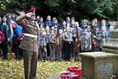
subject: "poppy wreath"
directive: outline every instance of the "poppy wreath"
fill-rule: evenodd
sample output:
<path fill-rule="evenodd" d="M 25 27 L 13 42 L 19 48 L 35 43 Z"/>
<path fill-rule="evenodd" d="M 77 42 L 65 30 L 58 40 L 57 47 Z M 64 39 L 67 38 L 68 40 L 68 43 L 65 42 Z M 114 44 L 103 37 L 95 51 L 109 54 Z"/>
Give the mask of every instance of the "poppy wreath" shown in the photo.
<path fill-rule="evenodd" d="M 24 35 L 24 34 L 23 32 L 18 38 L 20 43 L 23 39 Z"/>
<path fill-rule="evenodd" d="M 0 42 L 3 42 L 5 38 L 4 34 L 1 32 L 0 33 Z"/>
<path fill-rule="evenodd" d="M 78 77 L 81 77 L 81 68 L 79 67 L 69 67 L 68 66 L 67 71 L 69 71 L 75 74 L 76 75 L 78 75 Z"/>

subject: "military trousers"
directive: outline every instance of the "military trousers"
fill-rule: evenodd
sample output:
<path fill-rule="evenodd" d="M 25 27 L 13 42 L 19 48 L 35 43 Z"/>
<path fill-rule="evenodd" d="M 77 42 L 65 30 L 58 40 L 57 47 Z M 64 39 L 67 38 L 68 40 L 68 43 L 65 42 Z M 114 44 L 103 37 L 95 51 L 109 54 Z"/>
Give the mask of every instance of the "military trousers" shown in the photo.
<path fill-rule="evenodd" d="M 37 64 L 38 56 L 38 52 L 35 52 L 24 50 L 23 51 L 24 65 L 24 67 L 25 79 L 36 79 L 36 74 Z"/>

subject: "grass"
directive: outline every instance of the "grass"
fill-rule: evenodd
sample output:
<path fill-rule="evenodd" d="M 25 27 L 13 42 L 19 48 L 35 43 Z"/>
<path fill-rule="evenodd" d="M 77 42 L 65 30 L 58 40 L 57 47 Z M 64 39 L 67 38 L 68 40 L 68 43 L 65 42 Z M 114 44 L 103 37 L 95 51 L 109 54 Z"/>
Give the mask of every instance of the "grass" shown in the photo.
<path fill-rule="evenodd" d="M 15 59 L 14 55 L 10 53 L 9 55 L 9 59 L 7 60 L 2 60 L 0 57 L 0 79 L 23 79 L 24 75 L 24 71 L 23 60 L 21 60 L 19 61 Z M 66 67 L 73 66 L 79 66 L 80 68 L 81 64 L 80 62 L 69 61 L 71 62 L 64 61 L 58 62 L 60 61 L 49 62 L 51 61 L 44 62 L 38 61 L 37 68 L 37 79 L 48 79 L 49 76 L 50 78 L 50 76 L 59 72 L 64 71 L 68 68 Z"/>

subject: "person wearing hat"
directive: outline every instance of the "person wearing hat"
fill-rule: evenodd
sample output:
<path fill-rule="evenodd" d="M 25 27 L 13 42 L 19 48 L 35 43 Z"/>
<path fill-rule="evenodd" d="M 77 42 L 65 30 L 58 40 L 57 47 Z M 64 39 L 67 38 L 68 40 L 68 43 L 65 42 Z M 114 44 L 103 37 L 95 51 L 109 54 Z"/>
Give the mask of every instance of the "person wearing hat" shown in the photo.
<path fill-rule="evenodd" d="M 38 53 L 38 47 L 39 43 L 38 45 L 39 37 L 38 39 L 39 31 L 38 23 L 37 23 L 33 20 L 35 20 L 35 9 L 33 8 L 29 10 L 25 13 L 23 12 L 17 12 L 21 15 L 17 17 L 16 21 L 20 24 L 22 25 L 24 34 L 23 40 L 21 42 L 19 46 L 23 51 L 24 65 L 25 79 L 36 79 L 36 71 L 37 67 Z"/>

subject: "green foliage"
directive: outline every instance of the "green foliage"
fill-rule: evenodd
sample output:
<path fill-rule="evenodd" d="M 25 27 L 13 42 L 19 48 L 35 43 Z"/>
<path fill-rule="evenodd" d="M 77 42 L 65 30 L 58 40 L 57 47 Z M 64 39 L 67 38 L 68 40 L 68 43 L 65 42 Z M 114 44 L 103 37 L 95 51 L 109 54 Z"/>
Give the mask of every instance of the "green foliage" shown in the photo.
<path fill-rule="evenodd" d="M 115 10 L 114 6 L 116 5 L 116 1 L 114 0 L 84 0 L 80 1 L 82 5 L 82 3 L 84 4 L 80 7 L 84 10 L 85 10 L 86 13 L 94 14 L 98 16 L 99 17 L 109 19 L 110 17 L 109 18 L 110 15 L 114 14 L 114 8 Z"/>
<path fill-rule="evenodd" d="M 96 17 L 101 18 L 109 19 L 113 18 L 114 14 L 116 14 L 117 10 L 118 1 L 116 0 L 1 0 L 0 3 L 3 3 L 6 7 L 5 11 L 6 10 L 13 9 L 17 9 L 15 8 L 26 10 L 33 7 L 39 10 L 40 12 L 40 10 L 45 12 L 48 11 L 46 12 L 50 11 L 51 13 L 58 14 L 57 16 L 68 16 L 66 15 L 71 16 L 85 16 L 90 17 L 91 15 Z"/>

